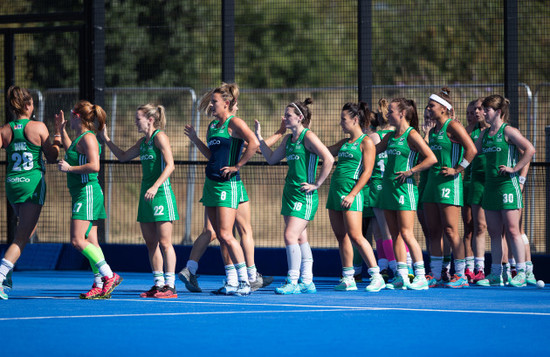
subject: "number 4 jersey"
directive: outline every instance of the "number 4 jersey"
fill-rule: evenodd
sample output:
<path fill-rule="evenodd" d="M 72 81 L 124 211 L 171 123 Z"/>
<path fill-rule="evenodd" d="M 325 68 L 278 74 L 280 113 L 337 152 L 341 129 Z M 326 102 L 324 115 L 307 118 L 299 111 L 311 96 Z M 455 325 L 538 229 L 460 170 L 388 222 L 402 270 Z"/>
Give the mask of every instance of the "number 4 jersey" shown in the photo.
<path fill-rule="evenodd" d="M 43 205 L 46 193 L 46 186 L 44 178 L 45 167 L 42 158 L 42 150 L 40 146 L 31 143 L 25 136 L 24 131 L 30 119 L 19 119 L 9 123 L 13 133 L 13 137 L 11 142 L 6 149 L 7 153 L 8 164 L 6 180 L 6 192 L 8 199 L 11 204 L 23 203 L 28 202 Z"/>

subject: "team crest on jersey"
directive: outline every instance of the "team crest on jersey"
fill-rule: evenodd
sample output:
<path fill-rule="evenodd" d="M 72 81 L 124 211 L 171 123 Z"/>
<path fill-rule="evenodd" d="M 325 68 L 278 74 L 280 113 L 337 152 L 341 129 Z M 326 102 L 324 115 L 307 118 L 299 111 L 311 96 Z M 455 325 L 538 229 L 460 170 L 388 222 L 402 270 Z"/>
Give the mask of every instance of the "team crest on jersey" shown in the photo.
<path fill-rule="evenodd" d="M 501 142 L 503 141 L 502 134 L 503 133 L 498 133 L 500 134 L 497 134 L 495 141 L 497 142 Z"/>

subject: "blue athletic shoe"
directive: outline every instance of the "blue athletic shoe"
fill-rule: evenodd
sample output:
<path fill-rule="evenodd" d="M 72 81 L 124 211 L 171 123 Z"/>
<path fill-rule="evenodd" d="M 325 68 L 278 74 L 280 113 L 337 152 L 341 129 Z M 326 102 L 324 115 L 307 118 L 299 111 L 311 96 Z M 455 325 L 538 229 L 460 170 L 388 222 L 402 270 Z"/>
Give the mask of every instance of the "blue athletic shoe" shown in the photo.
<path fill-rule="evenodd" d="M 317 291 L 315 285 L 312 280 L 309 284 L 304 283 L 302 279 L 303 278 L 300 278 L 298 286 L 299 285 L 301 293 L 305 293 L 309 294 L 316 293 Z"/>
<path fill-rule="evenodd" d="M 464 275 L 459 275 L 455 274 L 451 280 L 447 283 L 446 282 L 445 287 L 450 288 L 459 288 L 468 287 L 469 285 L 467 277 Z"/>
<path fill-rule="evenodd" d="M 4 292 L 4 289 L 2 285 L 0 285 L 0 299 L 6 300 L 8 299 L 8 295 Z"/>
<path fill-rule="evenodd" d="M 301 290 L 299 284 L 293 284 L 288 278 L 285 282 L 285 284 L 280 287 L 275 288 L 275 293 L 278 294 L 284 295 L 299 294 L 301 293 Z"/>

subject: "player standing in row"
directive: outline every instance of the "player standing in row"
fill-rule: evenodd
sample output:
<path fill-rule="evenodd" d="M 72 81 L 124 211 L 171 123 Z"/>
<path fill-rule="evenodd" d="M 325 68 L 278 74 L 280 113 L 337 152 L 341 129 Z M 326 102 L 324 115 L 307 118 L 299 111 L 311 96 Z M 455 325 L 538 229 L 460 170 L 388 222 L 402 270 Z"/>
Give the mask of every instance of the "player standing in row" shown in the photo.
<path fill-rule="evenodd" d="M 105 124 L 106 112 L 99 106 L 83 100 L 77 103 L 71 111 L 70 127 L 78 134 L 77 138 L 72 142 L 66 130 L 66 122 L 63 111 L 55 115 L 56 131 L 60 133 L 63 145 L 66 149 L 64 160 L 60 160 L 58 164 L 58 170 L 67 173 L 67 185 L 72 198 L 72 211 L 70 232 L 72 245 L 84 255 L 89 261 L 95 276 L 94 283 L 91 290 L 79 296 L 83 299 L 109 299 L 114 288 L 122 282 L 122 278 L 111 270 L 105 259 L 98 242 L 97 231 L 97 220 L 106 218 L 103 193 L 97 178 L 100 167 L 100 158 L 101 148 L 95 134 L 96 128 L 101 131 Z"/>
<path fill-rule="evenodd" d="M 278 294 L 316 293 L 316 288 L 313 282 L 313 258 L 306 231 L 308 222 L 313 219 L 318 207 L 318 195 L 317 190 L 330 174 L 334 161 L 333 157 L 327 148 L 312 131 L 308 129 L 311 119 L 311 112 L 308 106 L 313 102 L 311 98 L 307 98 L 304 102 L 294 101 L 286 107 L 284 119 L 287 128 L 291 130 L 291 134 L 285 136 L 280 146 L 274 152 L 269 148 L 262 137 L 260 123 L 256 120 L 255 129 L 256 135 L 259 139 L 261 152 L 271 166 L 286 158 L 289 165 L 283 192 L 281 213 L 284 217 L 285 225 L 284 236 L 287 254 L 288 272 L 285 284 L 274 291 Z M 324 161 L 319 175 L 316 180 L 317 165 L 319 157 Z"/>
<path fill-rule="evenodd" d="M 243 184 L 235 221 L 235 227 L 241 239 L 240 242 L 244 254 L 251 291 L 267 286 L 273 281 L 273 277 L 264 277 L 257 270 L 255 263 L 255 255 L 254 251 L 255 247 L 251 222 L 250 202 L 245 188 Z M 213 228 L 205 207 L 203 231 L 194 242 L 186 266 L 177 274 L 190 292 L 203 292 L 198 283 L 197 271 L 199 266 L 199 261 L 205 252 L 209 244 L 218 238 Z M 237 284 L 237 273 L 231 260 L 231 258 L 225 246 L 221 245 L 220 247 L 225 266 L 226 280 L 230 282 L 235 281 Z M 207 146 L 198 136 L 192 125 L 186 125 L 184 129 L 184 133 L 201 152 L 205 156 L 209 155 L 209 150 Z M 201 98 L 199 105 L 199 110 L 209 116 L 211 115 L 211 104 L 212 90 Z M 274 135 L 266 141 L 275 142 L 281 138 L 286 130 L 283 125 Z M 232 111 L 232 115 L 236 115 L 238 108 L 238 98 L 235 98 L 235 103 Z"/>
<path fill-rule="evenodd" d="M 524 182 L 529 163 L 535 153 L 535 148 L 517 129 L 507 124 L 509 116 L 509 100 L 499 95 L 491 95 L 484 99 L 482 104 L 484 109 L 486 122 L 491 126 L 476 142 L 476 148 L 485 155 L 486 162 L 485 181 L 482 206 L 485 211 L 491 243 L 492 264 L 491 271 L 487 278 L 478 282 L 479 285 L 485 285 L 502 286 L 504 282 L 502 276 L 502 237 L 505 232 L 511 241 L 511 248 L 516 261 L 517 275 L 508 283 L 515 287 L 522 287 L 526 285 L 525 245 L 521 236 L 520 223 L 520 213 L 523 206 L 521 186 Z"/>
<path fill-rule="evenodd" d="M 355 103 L 348 102 L 342 108 L 340 123 L 343 132 L 350 136 L 327 148 L 333 156 L 338 156 L 338 164 L 332 175 L 326 208 L 328 209 L 332 229 L 338 241 L 342 266 L 342 278 L 334 290 L 341 291 L 357 290 L 354 274 L 352 243 L 369 267 L 368 271 L 371 276 L 371 282 L 365 290 L 376 293 L 385 287 L 385 283 L 380 273 L 372 247 L 362 234 L 363 188 L 367 183 L 371 175 L 375 160 L 375 147 L 371 139 L 364 132 L 370 121 L 371 113 L 365 102 Z"/>
<path fill-rule="evenodd" d="M 37 224 L 46 196 L 45 167 L 42 157 L 43 152 L 48 162 L 55 163 L 59 152 L 59 141 L 54 141 L 53 146 L 50 142 L 48 129 L 44 123 L 30 120 L 35 107 L 29 90 L 12 85 L 7 92 L 7 101 L 9 108 L 15 115 L 15 119 L 0 128 L 0 145 L 6 149 L 8 162 L 5 186 L 7 197 L 18 218 L 18 223 L 14 240 L 8 247 L 0 264 L 0 299 L 8 299 L 7 290 L 12 288 L 11 273 L 24 248 L 35 231 Z"/>
<path fill-rule="evenodd" d="M 209 159 L 205 170 L 206 176 L 201 200 L 207 211 L 207 215 L 210 220 L 217 237 L 221 245 L 225 245 L 237 274 L 238 282 L 226 281 L 218 293 L 228 295 L 250 295 L 250 285 L 243 251 L 239 243 L 233 235 L 233 229 L 239 204 L 243 195 L 244 186 L 241 181 L 239 171 L 255 153 L 259 146 L 258 141 L 253 133 L 242 119 L 236 117 L 232 114 L 239 93 L 237 84 L 223 84 L 214 90 L 211 99 L 211 112 L 215 119 L 208 125 L 207 138 L 208 150 L 202 152 Z M 248 144 L 243 153 L 242 149 L 244 141 Z"/>
<path fill-rule="evenodd" d="M 175 196 L 170 183 L 170 176 L 174 170 L 174 161 L 169 139 L 164 130 L 166 123 L 165 107 L 159 105 L 147 104 L 139 107 L 136 112 L 135 121 L 138 132 L 145 135 L 126 151 L 119 148 L 110 138 L 105 125 L 99 135 L 117 158 L 124 163 L 139 156 L 142 168 L 142 178 L 137 217 L 148 251 L 149 259 L 153 274 L 154 284 L 150 290 L 139 295 L 145 298 L 176 298 L 175 278 L 176 256 L 172 243 L 172 236 L 173 222 L 179 219 Z"/>
<path fill-rule="evenodd" d="M 469 243 L 465 238 L 464 242 L 466 251 L 466 274 L 470 283 L 474 283 L 485 278 L 484 272 L 485 250 L 485 236 L 487 229 L 484 209 L 481 206 L 484 188 L 485 166 L 485 155 L 479 151 L 466 171 L 465 169 L 464 184 L 464 190 L 466 217 L 468 217 L 468 208 L 470 208 L 470 214 L 471 220 L 469 229 L 465 219 L 465 232 L 471 229 L 471 238 Z M 482 105 L 483 97 L 472 102 L 468 105 L 467 112 L 468 125 L 466 129 L 472 139 L 475 143 L 479 137 L 489 126 L 486 121 Z"/>
<path fill-rule="evenodd" d="M 423 193 L 424 211 L 426 216 L 430 218 L 428 222 L 430 237 L 431 270 L 433 277 L 430 282 L 430 287 L 441 287 L 460 288 L 468 285 L 468 281 L 465 275 L 465 251 L 463 242 L 458 233 L 458 226 L 460 214 L 460 208 L 463 204 L 463 187 L 461 173 L 468 166 L 475 156 L 477 151 L 473 142 L 464 128 L 459 122 L 451 118 L 451 113 L 453 109 L 449 89 L 444 87 L 439 93 L 431 95 L 428 104 L 431 119 L 435 121 L 435 126 L 429 133 L 429 145 L 439 161 L 430 170 L 428 175 L 427 188 Z M 449 282 L 442 282 L 443 254 L 443 238 L 448 239 L 451 246 L 454 257 L 455 274 Z"/>
<path fill-rule="evenodd" d="M 424 140 L 418 132 L 418 117 L 415 101 L 403 98 L 397 98 L 392 100 L 388 109 L 388 118 L 390 125 L 395 126 L 395 131 L 386 134 L 380 143 L 376 145 L 377 153 L 387 151 L 388 159 L 384 172 L 382 184 L 381 203 L 380 208 L 384 209 L 386 221 L 392 235 L 394 251 L 397 262 L 397 273 L 391 284 L 387 284 L 387 289 L 401 289 L 424 290 L 429 288 L 425 275 L 425 269 L 421 249 L 414 235 L 414 222 L 418 199 L 418 190 L 413 176 L 415 172 L 420 172 L 428 169 L 436 162 L 436 158 Z M 414 264 L 415 279 L 409 284 L 406 247 L 405 243 L 409 248 Z M 425 159 L 417 165 L 416 163 L 419 153 Z"/>

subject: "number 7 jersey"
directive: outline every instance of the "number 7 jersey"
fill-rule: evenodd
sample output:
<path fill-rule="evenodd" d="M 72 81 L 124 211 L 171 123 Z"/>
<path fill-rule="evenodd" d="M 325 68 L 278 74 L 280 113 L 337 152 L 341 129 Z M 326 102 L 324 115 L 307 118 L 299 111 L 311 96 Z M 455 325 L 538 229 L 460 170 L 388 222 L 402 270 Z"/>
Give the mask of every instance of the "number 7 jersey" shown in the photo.
<path fill-rule="evenodd" d="M 41 147 L 30 142 L 25 136 L 24 131 L 30 119 L 19 119 L 9 123 L 13 133 L 11 143 L 6 147 L 8 164 L 6 178 L 6 193 L 11 204 L 29 202 L 40 204 L 44 203 L 46 188 L 44 178 L 45 167 L 42 158 L 42 151 Z"/>

